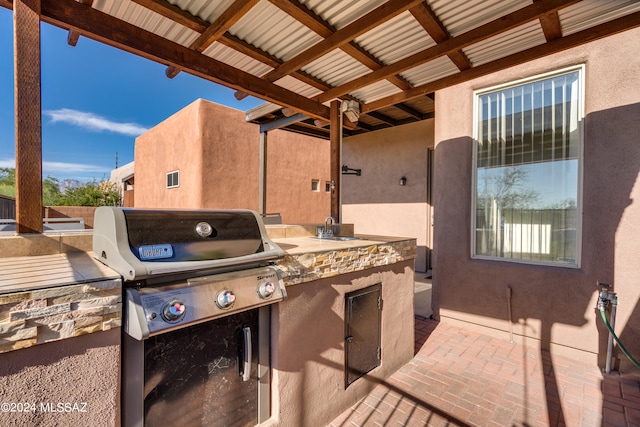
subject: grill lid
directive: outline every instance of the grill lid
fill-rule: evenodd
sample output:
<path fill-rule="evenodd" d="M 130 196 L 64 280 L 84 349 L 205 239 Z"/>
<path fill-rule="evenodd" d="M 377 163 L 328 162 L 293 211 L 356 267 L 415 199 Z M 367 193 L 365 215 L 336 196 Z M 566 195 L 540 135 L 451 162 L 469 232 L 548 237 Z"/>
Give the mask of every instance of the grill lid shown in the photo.
<path fill-rule="evenodd" d="M 134 280 L 162 274 L 254 264 L 276 259 L 283 256 L 284 252 L 268 237 L 261 218 L 256 212 L 249 210 L 167 210 L 133 209 L 114 207 L 100 207 L 95 210 L 93 240 L 93 249 L 99 260 L 119 273 L 127 280 Z"/>

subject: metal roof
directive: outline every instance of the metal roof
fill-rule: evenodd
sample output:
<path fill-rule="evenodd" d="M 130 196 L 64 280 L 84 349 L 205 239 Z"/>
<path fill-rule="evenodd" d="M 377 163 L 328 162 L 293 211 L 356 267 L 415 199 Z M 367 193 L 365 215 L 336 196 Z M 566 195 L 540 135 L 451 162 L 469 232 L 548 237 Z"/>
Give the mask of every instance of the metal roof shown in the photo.
<path fill-rule="evenodd" d="M 168 65 L 168 76 L 182 70 L 237 89 L 239 98 L 244 93 L 263 98 L 270 103 L 247 112 L 247 119 L 268 127 L 275 120 L 294 130 L 328 138 L 328 130 L 315 125 L 319 121 L 329 122 L 329 102 L 335 99 L 357 100 L 360 104 L 360 119 L 345 132 L 353 134 L 430 118 L 434 115 L 433 93 L 440 88 L 613 34 L 640 26 L 640 0 L 263 0 L 42 0 L 42 20 Z M 12 8 L 12 0 L 0 0 L 0 6 Z M 283 118 L 299 113 L 289 123 Z"/>

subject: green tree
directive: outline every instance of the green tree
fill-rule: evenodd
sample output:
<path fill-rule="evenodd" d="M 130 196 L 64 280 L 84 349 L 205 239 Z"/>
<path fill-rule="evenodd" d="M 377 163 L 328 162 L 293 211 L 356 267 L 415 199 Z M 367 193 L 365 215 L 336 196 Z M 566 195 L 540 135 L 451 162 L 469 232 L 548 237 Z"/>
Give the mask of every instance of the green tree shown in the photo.
<path fill-rule="evenodd" d="M 120 204 L 121 199 L 121 195 L 116 185 L 104 180 L 98 182 L 93 180 L 79 187 L 67 189 L 64 193 L 60 192 L 58 179 L 49 176 L 43 180 L 43 185 L 42 189 L 44 206 L 115 206 Z M 11 197 L 15 197 L 16 191 L 15 172 L 15 168 L 0 168 L 0 195 L 5 195 Z"/>
<path fill-rule="evenodd" d="M 43 186 L 42 190 L 43 194 L 43 206 L 56 206 L 58 203 L 58 201 L 62 195 L 59 189 L 59 181 L 55 178 L 49 176 L 43 180 Z"/>
<path fill-rule="evenodd" d="M 15 197 L 15 168 L 0 168 L 0 195 L 3 195 L 11 197 Z"/>
<path fill-rule="evenodd" d="M 105 180 L 99 181 L 92 180 L 81 186 L 67 189 L 57 200 L 57 206 L 115 206 L 120 204 L 121 196 L 116 185 Z"/>

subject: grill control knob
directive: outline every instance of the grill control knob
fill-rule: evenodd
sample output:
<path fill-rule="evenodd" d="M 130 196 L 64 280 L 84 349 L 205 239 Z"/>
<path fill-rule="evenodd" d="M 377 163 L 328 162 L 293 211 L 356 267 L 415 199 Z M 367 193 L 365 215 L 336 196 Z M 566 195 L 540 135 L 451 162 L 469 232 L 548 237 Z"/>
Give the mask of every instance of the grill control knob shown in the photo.
<path fill-rule="evenodd" d="M 177 300 L 173 300 L 164 307 L 161 315 L 164 320 L 170 323 L 174 323 L 180 320 L 184 315 L 186 311 L 186 307 L 182 301 Z"/>
<path fill-rule="evenodd" d="M 222 309 L 227 309 L 231 307 L 235 301 L 236 297 L 234 293 L 229 290 L 223 290 L 217 294 L 215 302 L 218 307 Z"/>
<path fill-rule="evenodd" d="M 276 290 L 275 286 L 272 282 L 268 281 L 263 283 L 258 287 L 257 294 L 263 299 L 267 299 L 271 297 L 275 291 Z"/>

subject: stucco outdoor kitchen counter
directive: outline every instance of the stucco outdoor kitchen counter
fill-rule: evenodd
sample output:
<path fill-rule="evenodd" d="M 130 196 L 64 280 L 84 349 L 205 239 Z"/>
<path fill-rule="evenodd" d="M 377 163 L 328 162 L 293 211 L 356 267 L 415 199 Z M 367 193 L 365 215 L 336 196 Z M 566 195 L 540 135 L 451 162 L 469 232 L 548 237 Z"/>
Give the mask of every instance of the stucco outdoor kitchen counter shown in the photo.
<path fill-rule="evenodd" d="M 65 414 L 65 422 L 81 425 L 118 426 L 119 412 L 119 390 L 120 328 L 122 321 L 122 282 L 119 275 L 96 260 L 93 251 L 76 251 L 0 258 L 0 380 L 0 397 L 5 401 L 31 401 L 80 402 L 88 408 L 89 413 Z M 290 298 L 274 308 L 273 320 L 278 339 L 273 343 L 272 366 L 277 384 L 274 398 L 279 402 L 280 409 L 274 407 L 273 425 L 289 425 L 299 417 L 294 409 L 302 394 L 315 401 L 328 392 L 336 395 L 316 411 L 308 411 L 310 419 L 333 418 L 372 387 L 368 380 L 356 383 L 345 390 L 334 385 L 344 376 L 340 368 L 327 377 L 325 364 L 308 363 L 301 374 L 298 350 L 290 351 L 292 343 L 312 339 L 316 342 L 325 342 L 327 349 L 323 354 L 336 366 L 342 366 L 344 355 L 337 341 L 343 338 L 344 326 L 340 307 L 345 293 L 384 281 L 383 296 L 391 303 L 383 315 L 383 351 L 385 362 L 370 374 L 381 381 L 412 357 L 412 344 L 411 313 L 413 290 L 413 262 L 416 250 L 416 240 L 412 238 L 373 236 L 359 236 L 358 240 L 320 240 L 308 235 L 284 238 L 272 238 L 286 253 L 276 264 L 289 290 Z M 33 413 L 29 417 L 2 419 L 19 426 L 54 421 L 51 414 Z M 300 378 L 319 380 L 330 377 L 330 383 L 306 393 Z M 317 360 L 318 354 L 307 354 L 305 360 Z M 315 296 L 311 302 L 304 295 L 309 291 Z M 316 347 L 304 346 L 309 351 Z"/>

